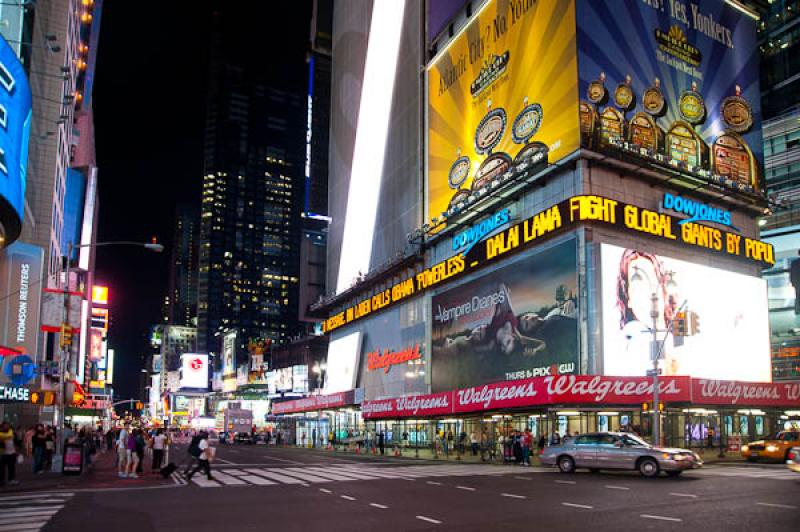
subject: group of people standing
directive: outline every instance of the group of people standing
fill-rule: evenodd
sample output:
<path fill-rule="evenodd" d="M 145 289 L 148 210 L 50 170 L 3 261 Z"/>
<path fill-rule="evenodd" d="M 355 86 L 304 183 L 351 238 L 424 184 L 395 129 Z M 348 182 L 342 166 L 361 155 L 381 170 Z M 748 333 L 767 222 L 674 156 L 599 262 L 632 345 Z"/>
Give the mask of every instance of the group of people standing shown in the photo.
<path fill-rule="evenodd" d="M 16 477 L 16 466 L 23 464 L 26 456 L 32 457 L 34 474 L 42 474 L 52 467 L 52 460 L 55 447 L 55 431 L 53 427 L 42 424 L 38 424 L 23 432 L 20 428 L 14 429 L 8 421 L 4 421 L 0 426 L 0 487 L 6 484 L 15 485 L 19 483 Z"/>
<path fill-rule="evenodd" d="M 113 441 L 117 449 L 117 461 L 118 477 L 123 478 L 138 478 L 138 474 L 144 472 L 144 466 L 145 450 L 149 448 L 152 452 L 151 473 L 160 473 L 166 448 L 168 444 L 168 437 L 161 428 L 153 432 L 147 432 L 139 428 L 131 428 L 128 424 L 116 431 L 111 430 L 106 436 L 107 443 Z"/>

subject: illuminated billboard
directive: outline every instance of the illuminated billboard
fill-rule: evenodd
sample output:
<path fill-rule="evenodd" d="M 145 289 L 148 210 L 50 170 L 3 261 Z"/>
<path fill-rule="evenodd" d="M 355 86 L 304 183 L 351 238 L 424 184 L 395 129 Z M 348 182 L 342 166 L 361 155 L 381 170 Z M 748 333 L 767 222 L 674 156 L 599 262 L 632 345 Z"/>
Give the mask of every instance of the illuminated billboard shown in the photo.
<path fill-rule="evenodd" d="M 201 354 L 188 353 L 181 355 L 181 365 L 180 388 L 185 388 L 208 389 L 208 384 L 209 367 L 208 364 L 208 355 Z"/>
<path fill-rule="evenodd" d="M 433 391 L 437 392 L 498 381 L 523 379 L 539 376 L 578 372 L 577 265 L 575 239 L 570 240 L 521 259 L 432 298 L 432 348 L 431 359 Z"/>
<path fill-rule="evenodd" d="M 800 376 L 800 226 L 791 226 L 769 231 L 761 232 L 775 247 L 775 266 L 763 271 L 763 276 L 768 282 L 769 315 L 771 338 L 773 380 L 797 380 Z"/>
<path fill-rule="evenodd" d="M 108 287 L 104 286 L 92 286 L 92 304 L 107 305 L 108 303 Z"/>
<path fill-rule="evenodd" d="M 4 38 L 0 37 L 0 223 L 5 233 L 4 238 L 6 243 L 13 242 L 19 235 L 24 214 L 24 207 L 29 140 L 31 123 L 31 92 L 24 69 L 13 49 Z"/>
<path fill-rule="evenodd" d="M 554 163 L 577 149 L 579 145 L 577 60 L 575 46 L 575 3 L 570 0 L 540 0 L 536 2 L 513 2 L 490 0 L 458 36 L 433 60 L 428 69 L 428 216 L 436 217 L 471 193 L 481 189 L 506 172 L 524 163 L 543 164 Z"/>
<path fill-rule="evenodd" d="M 745 192 L 760 192 L 759 168 L 763 161 L 759 80 L 759 48 L 757 43 L 755 18 L 722 0 L 577 0 L 578 54 L 580 97 L 581 142 L 584 147 L 614 156 L 625 155 L 637 157 L 663 168 L 677 168 L 700 179 Z"/>
<path fill-rule="evenodd" d="M 328 394 L 348 391 L 355 388 L 361 347 L 362 333 L 359 331 L 331 340 L 329 344 L 327 358 L 327 367 L 324 386 L 324 392 Z"/>
<path fill-rule="evenodd" d="M 223 337 L 222 365 L 223 391 L 228 392 L 237 390 L 236 357 L 236 344 L 238 335 L 236 330 L 228 331 Z"/>
<path fill-rule="evenodd" d="M 761 382 L 771 382 L 769 332 L 766 283 L 763 279 L 656 255 L 641 251 L 601 244 L 603 364 L 603 374 L 615 376 L 644 376 L 652 366 L 650 357 L 652 334 L 652 295 L 656 294 L 657 328 L 665 331 L 678 310 L 696 315 L 698 330 L 691 336 L 666 335 L 662 350 L 663 359 L 661 365 L 664 376 L 681 375 L 699 378 Z M 665 333 L 659 331 L 658 338 L 662 341 Z"/>

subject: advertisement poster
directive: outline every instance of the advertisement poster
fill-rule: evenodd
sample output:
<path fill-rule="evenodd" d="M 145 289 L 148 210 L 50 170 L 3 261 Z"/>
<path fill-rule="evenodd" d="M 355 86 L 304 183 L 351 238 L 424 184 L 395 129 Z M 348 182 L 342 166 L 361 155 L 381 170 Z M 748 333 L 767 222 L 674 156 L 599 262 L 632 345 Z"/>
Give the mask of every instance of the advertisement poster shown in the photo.
<path fill-rule="evenodd" d="M 576 241 L 572 239 L 524 258 L 432 298 L 432 384 L 435 392 L 495 382 L 566 373 L 577 373 L 578 346 Z"/>
<path fill-rule="evenodd" d="M 181 375 L 180 388 L 187 388 L 208 389 L 208 355 L 202 354 L 195 354 L 191 353 L 181 355 Z"/>
<path fill-rule="evenodd" d="M 669 333 L 663 343 L 661 367 L 664 375 L 681 375 L 699 378 L 767 382 L 771 380 L 766 280 L 635 250 L 603 244 L 601 250 L 603 356 L 604 375 L 616 376 L 644 376 L 652 366 L 650 355 L 652 335 L 652 295 L 656 294 L 657 324 L 659 330 L 666 330 L 679 310 L 695 317 L 698 329 L 693 335 L 676 337 Z M 664 339 L 664 332 L 658 334 L 659 341 Z"/>
<path fill-rule="evenodd" d="M 510 2 L 503 0 L 490 0 L 486 6 L 431 64 L 428 71 L 428 215 L 435 218 L 473 192 L 486 186 L 507 171 L 525 162 L 543 166 L 557 161 L 577 149 L 579 144 L 579 128 L 575 105 L 578 94 L 575 33 L 575 8 L 573 0 L 540 0 L 536 2 Z"/>
<path fill-rule="evenodd" d="M 428 371 L 428 355 L 425 351 L 425 331 L 424 314 L 421 304 L 411 302 L 383 312 L 369 319 L 364 326 L 366 333 L 362 342 L 360 371 L 358 386 L 364 390 L 364 398 L 370 400 L 381 398 L 418 394 L 428 392 L 425 378 Z"/>
<path fill-rule="evenodd" d="M 677 167 L 717 183 L 739 190 L 756 193 L 760 189 L 759 168 L 763 163 L 756 19 L 720 0 L 579 0 L 577 12 L 581 134 L 582 145 L 596 151 L 614 150 L 615 156 L 620 149 L 664 167 Z"/>
<path fill-rule="evenodd" d="M 227 333 L 223 336 L 222 363 L 223 391 L 226 392 L 236 391 L 238 385 L 237 382 L 236 349 L 237 333 L 235 330 Z"/>
<path fill-rule="evenodd" d="M 771 268 L 763 271 L 763 276 L 768 282 L 768 297 L 772 360 L 773 380 L 800 379 L 800 239 L 799 226 L 779 229 L 780 236 L 771 237 L 765 234 L 765 239 L 773 244 L 775 249 L 775 265 Z"/>

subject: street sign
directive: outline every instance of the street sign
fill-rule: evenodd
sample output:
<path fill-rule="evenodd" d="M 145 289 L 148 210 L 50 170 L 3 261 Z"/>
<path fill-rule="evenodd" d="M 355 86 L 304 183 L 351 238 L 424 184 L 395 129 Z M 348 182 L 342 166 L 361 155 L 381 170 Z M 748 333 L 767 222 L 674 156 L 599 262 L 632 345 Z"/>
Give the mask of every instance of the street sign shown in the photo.
<path fill-rule="evenodd" d="M 646 374 L 648 377 L 652 377 L 656 375 L 657 373 L 657 375 L 661 376 L 663 374 L 663 370 L 660 368 L 659 368 L 656 373 L 656 370 L 647 370 Z"/>

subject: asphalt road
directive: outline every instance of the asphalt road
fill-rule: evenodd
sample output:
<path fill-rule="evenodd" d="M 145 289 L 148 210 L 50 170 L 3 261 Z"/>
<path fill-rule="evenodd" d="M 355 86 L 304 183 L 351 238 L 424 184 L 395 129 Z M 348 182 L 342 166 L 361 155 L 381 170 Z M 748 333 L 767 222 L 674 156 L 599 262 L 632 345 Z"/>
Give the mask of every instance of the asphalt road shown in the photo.
<path fill-rule="evenodd" d="M 0 497 L 0 532 L 41 530 L 62 532 L 232 531 L 269 530 L 291 531 L 414 530 L 606 530 L 726 530 L 797 531 L 800 527 L 800 475 L 791 474 L 781 465 L 715 465 L 675 478 L 643 479 L 635 473 L 577 473 L 565 476 L 551 469 L 367 458 L 348 454 L 249 446 L 221 446 L 213 473 L 216 479 L 210 482 L 198 475 L 188 483 L 180 476 L 174 485 L 159 488 L 25 495 L 20 498 Z"/>

